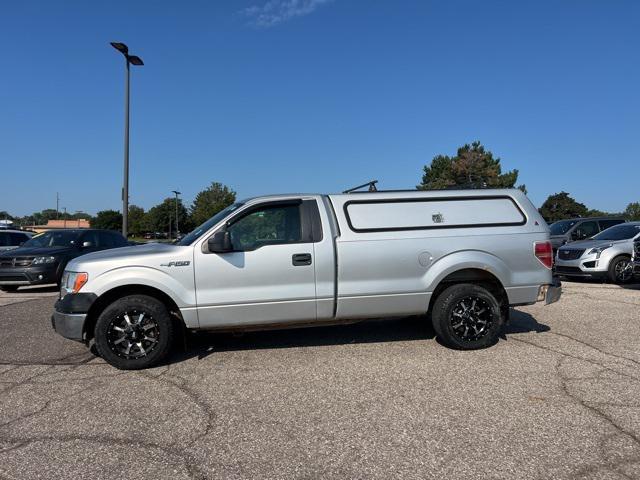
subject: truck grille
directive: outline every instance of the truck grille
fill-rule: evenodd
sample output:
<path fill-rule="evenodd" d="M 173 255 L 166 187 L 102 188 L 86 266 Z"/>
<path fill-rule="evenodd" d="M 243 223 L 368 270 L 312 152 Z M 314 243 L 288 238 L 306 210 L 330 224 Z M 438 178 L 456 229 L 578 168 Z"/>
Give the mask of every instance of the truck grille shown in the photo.
<path fill-rule="evenodd" d="M 562 260 L 575 260 L 581 257 L 585 250 L 586 249 L 560 249 L 558 252 L 558 258 Z"/>
<path fill-rule="evenodd" d="M 34 257 L 4 257 L 0 259 L 0 268 L 22 267 L 26 267 L 31 266 L 33 261 Z"/>
<path fill-rule="evenodd" d="M 638 261 L 640 261 L 640 242 L 634 242 L 635 259 Z"/>

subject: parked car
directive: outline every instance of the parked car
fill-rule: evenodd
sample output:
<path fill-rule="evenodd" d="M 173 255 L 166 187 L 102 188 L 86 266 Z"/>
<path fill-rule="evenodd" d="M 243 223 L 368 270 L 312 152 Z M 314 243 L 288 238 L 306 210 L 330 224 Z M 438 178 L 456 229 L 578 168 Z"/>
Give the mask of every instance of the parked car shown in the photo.
<path fill-rule="evenodd" d="M 640 279 L 640 239 L 635 239 L 632 256 L 632 265 L 634 277 L 636 280 Z"/>
<path fill-rule="evenodd" d="M 1 229 L 0 232 L 0 252 L 15 249 L 30 239 L 34 233 L 17 230 Z"/>
<path fill-rule="evenodd" d="M 587 218 L 577 218 L 557 221 L 550 225 L 550 239 L 552 243 L 555 255 L 558 248 L 567 243 L 588 239 L 612 226 L 626 222 L 626 219 L 619 217 L 591 217 Z"/>
<path fill-rule="evenodd" d="M 140 369 L 159 363 L 166 356 L 175 336 L 186 330 L 255 329 L 332 324 L 367 319 L 427 314 L 443 344 L 459 349 L 477 349 L 495 344 L 508 317 L 509 306 L 558 301 L 562 289 L 552 274 L 552 253 L 548 227 L 533 205 L 519 189 L 496 190 L 382 192 L 333 195 L 280 195 L 254 198 L 230 205 L 175 244 L 151 244 L 89 254 L 70 261 L 64 273 L 60 298 L 52 316 L 53 329 L 66 338 L 94 343 L 99 353 L 109 364 L 122 369 Z"/>
<path fill-rule="evenodd" d="M 16 291 L 20 286 L 27 285 L 60 283 L 63 271 L 69 260 L 84 254 L 101 250 L 127 246 L 127 242 L 120 233 L 113 231 L 89 229 L 61 229 L 48 231 L 34 236 L 17 249 L 0 253 L 0 289 L 7 291 Z"/>
<path fill-rule="evenodd" d="M 611 227 L 596 235 L 590 240 L 577 241 L 561 247 L 556 254 L 555 270 L 557 274 L 569 277 L 588 277 L 606 279 L 616 283 L 628 283 L 632 278 L 632 271 L 631 258 L 633 250 L 634 241 L 640 239 L 640 222 L 628 222 Z"/>

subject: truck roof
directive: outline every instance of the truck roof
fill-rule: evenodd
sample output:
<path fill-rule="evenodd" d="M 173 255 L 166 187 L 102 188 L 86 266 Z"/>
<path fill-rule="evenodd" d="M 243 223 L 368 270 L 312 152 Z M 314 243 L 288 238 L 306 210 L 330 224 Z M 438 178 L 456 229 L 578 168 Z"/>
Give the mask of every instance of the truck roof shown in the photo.
<path fill-rule="evenodd" d="M 428 190 L 380 190 L 371 192 L 367 191 L 362 191 L 346 193 L 291 193 L 273 194 L 249 197 L 239 201 L 239 203 L 246 203 L 258 200 L 269 199 L 275 200 L 296 197 L 312 197 L 325 196 L 336 198 L 372 199 L 412 198 L 419 197 L 473 197 L 502 196 L 506 195 L 516 197 L 521 197 L 525 195 L 521 190 L 513 188 L 497 189 L 486 189 L 450 189 Z"/>

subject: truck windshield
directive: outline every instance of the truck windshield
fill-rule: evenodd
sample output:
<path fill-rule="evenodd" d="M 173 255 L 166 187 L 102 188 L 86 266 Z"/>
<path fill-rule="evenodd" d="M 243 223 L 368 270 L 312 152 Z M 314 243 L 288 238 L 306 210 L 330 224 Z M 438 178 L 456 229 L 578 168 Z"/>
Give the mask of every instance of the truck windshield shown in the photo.
<path fill-rule="evenodd" d="M 208 220 L 196 228 L 182 239 L 177 245 L 185 246 L 190 245 L 216 224 L 231 213 L 241 207 L 244 203 L 234 203 L 216 214 Z"/>
<path fill-rule="evenodd" d="M 640 224 L 621 224 L 609 228 L 594 236 L 593 239 L 596 240 L 613 240 L 611 241 L 630 239 L 634 237 L 640 233 Z"/>
<path fill-rule="evenodd" d="M 574 226 L 577 222 L 576 220 L 565 220 L 563 221 L 558 221 L 554 223 L 550 226 L 550 235 L 564 235 L 570 228 Z"/>

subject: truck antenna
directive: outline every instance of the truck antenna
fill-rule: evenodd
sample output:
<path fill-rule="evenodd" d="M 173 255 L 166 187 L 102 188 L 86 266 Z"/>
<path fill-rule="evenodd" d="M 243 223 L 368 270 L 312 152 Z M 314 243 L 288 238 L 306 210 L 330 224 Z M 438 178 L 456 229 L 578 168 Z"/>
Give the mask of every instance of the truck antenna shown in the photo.
<path fill-rule="evenodd" d="M 378 182 L 378 180 L 373 180 L 358 186 L 351 188 L 347 190 L 343 191 L 343 193 L 351 193 L 361 189 L 365 187 L 368 187 L 368 191 L 371 192 L 376 192 L 378 191 L 376 185 Z"/>

